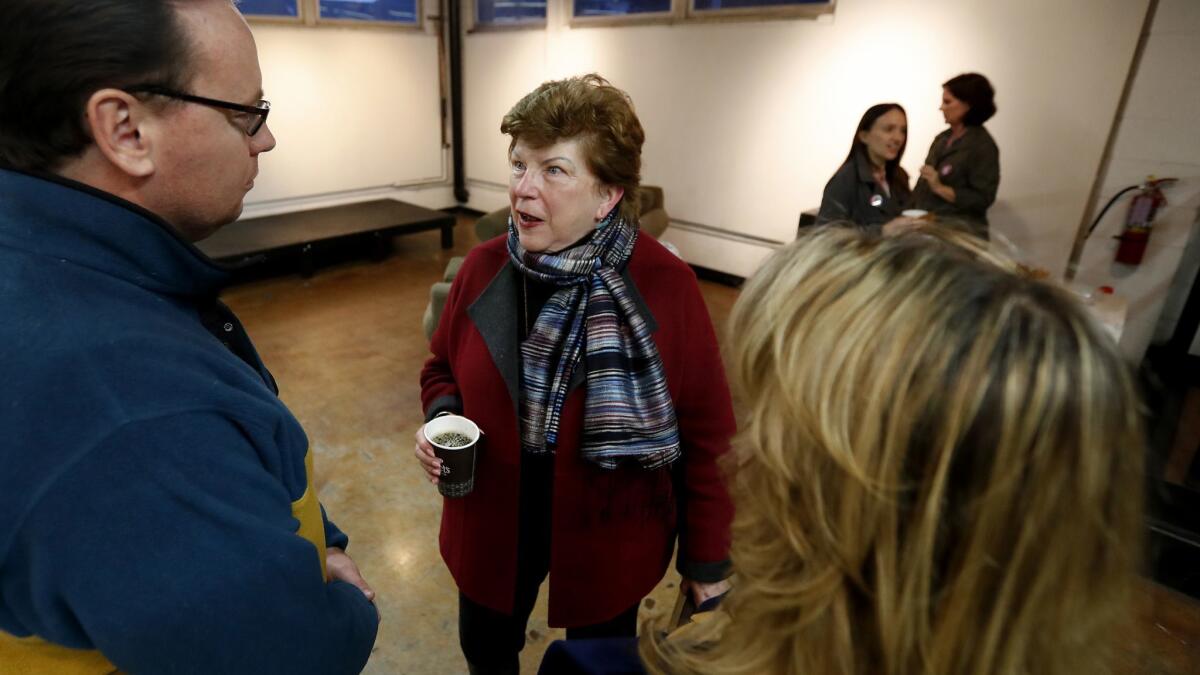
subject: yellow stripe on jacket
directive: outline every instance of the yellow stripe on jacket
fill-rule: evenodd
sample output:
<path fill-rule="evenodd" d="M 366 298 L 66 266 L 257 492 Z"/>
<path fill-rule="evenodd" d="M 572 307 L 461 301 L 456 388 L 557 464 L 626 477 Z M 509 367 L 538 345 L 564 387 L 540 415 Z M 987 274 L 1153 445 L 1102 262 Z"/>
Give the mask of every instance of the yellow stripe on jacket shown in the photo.
<path fill-rule="evenodd" d="M 0 675 L 107 675 L 118 672 L 117 668 L 98 651 L 69 648 L 47 642 L 35 636 L 22 638 L 0 631 Z"/>
<path fill-rule="evenodd" d="M 0 675 L 108 675 L 118 672 L 117 668 L 97 650 L 75 649 L 53 644 L 35 636 L 20 638 L 0 630 Z M 323 577 L 328 581 L 324 524 L 313 483 L 313 454 L 311 448 L 306 454 L 305 462 L 307 486 L 304 494 L 292 504 L 292 514 L 300 523 L 297 534 L 315 545 L 320 562 Z"/>
<path fill-rule="evenodd" d="M 313 453 L 310 447 L 305 458 L 307 481 L 306 489 L 302 497 L 292 503 L 292 514 L 300 523 L 298 533 L 301 537 L 311 542 L 317 549 L 323 576 L 327 582 L 329 579 L 326 566 L 326 545 L 323 520 L 318 499 L 313 484 Z"/>

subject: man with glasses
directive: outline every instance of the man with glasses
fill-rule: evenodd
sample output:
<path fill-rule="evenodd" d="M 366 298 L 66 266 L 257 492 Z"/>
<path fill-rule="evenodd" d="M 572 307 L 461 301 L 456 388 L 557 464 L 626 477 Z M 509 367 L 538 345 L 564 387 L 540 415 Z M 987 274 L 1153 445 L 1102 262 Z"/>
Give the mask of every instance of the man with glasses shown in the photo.
<path fill-rule="evenodd" d="M 280 401 L 273 381 L 234 314 L 216 299 L 227 274 L 191 245 L 237 218 L 257 172 L 258 155 L 274 147 L 253 36 L 230 0 L 5 0 L 0 3 L 0 671 L 24 673 L 354 673 L 363 669 L 379 627 L 372 592 L 345 551 L 347 537 L 326 519 L 312 486 L 312 454 L 301 426 Z"/>

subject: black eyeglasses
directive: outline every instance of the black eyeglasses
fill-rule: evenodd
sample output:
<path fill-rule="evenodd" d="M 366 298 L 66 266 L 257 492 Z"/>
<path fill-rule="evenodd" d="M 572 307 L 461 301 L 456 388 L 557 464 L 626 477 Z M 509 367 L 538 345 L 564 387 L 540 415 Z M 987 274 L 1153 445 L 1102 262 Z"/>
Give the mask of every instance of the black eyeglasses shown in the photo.
<path fill-rule="evenodd" d="M 234 123 L 249 136 L 254 137 L 265 123 L 270 109 L 270 101 L 262 100 L 252 106 L 188 94 L 157 85 L 138 85 L 124 89 L 130 93 L 144 93 L 172 98 L 202 105 L 235 111 L 245 116 L 233 118 Z"/>

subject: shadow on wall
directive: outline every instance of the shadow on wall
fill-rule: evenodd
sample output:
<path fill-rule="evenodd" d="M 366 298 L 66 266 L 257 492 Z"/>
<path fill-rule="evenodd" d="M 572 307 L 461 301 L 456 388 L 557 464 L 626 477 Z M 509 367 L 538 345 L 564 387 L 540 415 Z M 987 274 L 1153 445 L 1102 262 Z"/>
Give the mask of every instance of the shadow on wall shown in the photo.
<path fill-rule="evenodd" d="M 998 199 L 988 211 L 990 235 L 995 248 L 1025 265 L 1044 270 L 1050 278 L 1061 279 L 1065 271 L 1075 233 L 1074 227 L 1064 227 L 1063 214 L 1068 211 L 1077 219 L 1074 208 L 1066 206 L 1079 199 L 1079 193 L 1064 190 L 1055 192 L 1026 195 L 1016 199 Z"/>
<path fill-rule="evenodd" d="M 988 209 L 987 215 L 989 223 L 989 235 L 992 241 L 992 247 L 1008 256 L 1027 264 L 1031 253 L 1026 245 L 1033 241 L 1034 234 L 1031 226 L 1007 200 L 999 199 Z"/>

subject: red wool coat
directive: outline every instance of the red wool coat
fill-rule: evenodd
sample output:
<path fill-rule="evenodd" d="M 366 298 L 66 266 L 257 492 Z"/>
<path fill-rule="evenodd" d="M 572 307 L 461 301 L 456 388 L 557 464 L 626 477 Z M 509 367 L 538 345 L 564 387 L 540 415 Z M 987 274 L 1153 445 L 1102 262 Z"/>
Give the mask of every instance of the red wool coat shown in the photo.
<path fill-rule="evenodd" d="M 549 585 L 549 623 L 554 626 L 581 626 L 607 621 L 642 599 L 662 579 L 679 534 L 678 568 L 686 578 L 715 582 L 726 575 L 732 506 L 716 459 L 727 451 L 735 425 L 728 390 L 711 322 L 691 268 L 650 237 L 640 235 L 623 276 L 652 332 L 663 363 L 679 426 L 683 455 L 674 468 L 648 471 L 633 466 L 607 471 L 579 456 L 584 398 L 583 367 L 577 367 L 562 413 L 554 466 Z M 440 538 L 441 553 L 460 590 L 474 602 L 508 614 L 513 611 L 517 566 L 520 447 L 517 406 L 519 379 L 518 311 L 521 274 L 510 264 L 504 236 L 473 248 L 456 276 L 421 375 L 422 401 L 427 414 L 442 409 L 457 410 L 477 423 L 487 436 L 477 459 L 474 490 L 468 497 L 444 500 Z"/>

